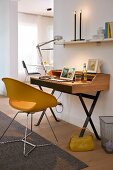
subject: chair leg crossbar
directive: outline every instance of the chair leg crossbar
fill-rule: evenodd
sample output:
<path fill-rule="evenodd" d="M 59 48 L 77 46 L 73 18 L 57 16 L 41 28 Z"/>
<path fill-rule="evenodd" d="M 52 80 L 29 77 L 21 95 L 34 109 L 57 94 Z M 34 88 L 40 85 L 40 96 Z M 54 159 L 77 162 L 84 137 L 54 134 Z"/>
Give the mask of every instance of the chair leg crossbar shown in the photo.
<path fill-rule="evenodd" d="M 29 154 L 37 147 L 39 147 L 48 146 L 52 144 L 44 144 L 36 145 L 32 143 L 27 141 L 27 137 L 31 135 L 33 133 L 32 130 L 32 112 L 31 115 L 31 130 L 30 128 L 31 132 L 27 134 L 28 128 L 28 115 L 31 113 L 27 113 L 27 122 L 26 123 L 25 134 L 23 138 L 19 140 L 5 141 L 4 141 L 0 142 L 1 143 L 0 144 L 4 144 L 18 142 L 23 142 L 24 143 L 24 147 L 23 152 L 24 156 L 28 156 L 28 154 Z M 16 113 L 16 114 L 13 119 L 12 119 L 10 123 L 6 129 L 3 133 L 1 137 L 0 136 L 0 141 L 2 141 L 1 140 L 11 125 L 14 120 L 18 114 L 19 113 L 20 113 L 20 111 Z M 26 151 L 26 144 L 31 146 L 32 147 L 27 153 Z"/>

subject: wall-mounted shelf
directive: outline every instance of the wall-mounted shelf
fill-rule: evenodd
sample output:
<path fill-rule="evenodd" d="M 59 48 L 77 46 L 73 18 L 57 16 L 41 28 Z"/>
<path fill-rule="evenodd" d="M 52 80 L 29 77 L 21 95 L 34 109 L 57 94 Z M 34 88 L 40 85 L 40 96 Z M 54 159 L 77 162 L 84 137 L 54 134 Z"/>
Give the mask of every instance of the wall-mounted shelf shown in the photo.
<path fill-rule="evenodd" d="M 60 43 L 60 42 L 54 44 L 59 45 L 66 45 L 64 46 L 68 45 L 72 45 L 83 44 L 93 44 L 94 43 L 99 44 L 104 43 L 108 43 L 112 42 L 113 44 L 113 38 L 108 38 L 110 39 L 102 39 L 90 40 L 92 39 L 88 40 L 84 40 L 78 41 L 80 40 L 74 41 L 65 41 Z"/>

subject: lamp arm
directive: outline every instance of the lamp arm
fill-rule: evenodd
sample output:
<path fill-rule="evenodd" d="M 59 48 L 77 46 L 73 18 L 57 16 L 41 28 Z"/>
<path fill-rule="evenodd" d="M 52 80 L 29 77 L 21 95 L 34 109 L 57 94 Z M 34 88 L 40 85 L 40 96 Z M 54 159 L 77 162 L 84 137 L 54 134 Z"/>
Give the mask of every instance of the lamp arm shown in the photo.
<path fill-rule="evenodd" d="M 45 72 L 46 75 L 47 71 L 44 65 L 43 61 L 43 57 L 41 51 L 41 47 L 45 45 L 58 40 L 58 41 L 62 39 L 62 36 L 55 36 L 54 39 L 43 43 L 39 43 L 36 47 L 37 47 L 39 52 L 41 63 L 42 66 Z"/>
<path fill-rule="evenodd" d="M 46 76 L 47 71 L 44 65 L 43 61 L 43 57 L 41 51 L 40 46 L 37 46 L 39 53 L 40 58 L 42 67 L 43 67 L 45 74 Z"/>
<path fill-rule="evenodd" d="M 42 43 L 40 43 L 35 47 L 39 48 L 37 47 L 42 47 L 42 46 L 52 42 L 56 40 L 55 39 Z"/>
<path fill-rule="evenodd" d="M 46 76 L 47 71 L 44 65 L 43 61 L 43 57 L 41 52 L 41 48 L 39 48 L 54 41 L 56 40 L 54 39 L 52 40 L 51 40 L 47 42 L 41 43 L 36 46 L 38 49 L 41 62 L 41 64 L 44 70 Z"/>

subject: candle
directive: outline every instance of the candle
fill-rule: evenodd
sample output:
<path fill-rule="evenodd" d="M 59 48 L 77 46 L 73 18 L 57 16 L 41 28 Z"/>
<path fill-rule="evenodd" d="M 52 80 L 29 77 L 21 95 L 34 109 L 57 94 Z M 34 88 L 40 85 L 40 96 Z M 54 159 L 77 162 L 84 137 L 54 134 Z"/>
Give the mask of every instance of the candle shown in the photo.
<path fill-rule="evenodd" d="M 74 13 L 74 39 L 76 42 L 76 10 Z"/>
<path fill-rule="evenodd" d="M 81 39 L 81 28 L 82 16 L 82 9 L 80 12 L 80 41 Z"/>

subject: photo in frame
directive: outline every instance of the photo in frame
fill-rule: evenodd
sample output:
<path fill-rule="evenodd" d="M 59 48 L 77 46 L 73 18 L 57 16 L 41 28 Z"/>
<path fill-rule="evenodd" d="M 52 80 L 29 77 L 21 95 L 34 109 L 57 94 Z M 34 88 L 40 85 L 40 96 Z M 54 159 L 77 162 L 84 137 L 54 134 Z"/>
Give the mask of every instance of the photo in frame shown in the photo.
<path fill-rule="evenodd" d="M 99 61 L 98 63 L 98 59 L 89 59 L 88 61 L 87 68 L 87 72 L 90 73 L 97 73 L 98 65 Z"/>
<path fill-rule="evenodd" d="M 73 80 L 74 78 L 75 72 L 75 68 L 64 67 L 61 73 L 60 78 L 60 79 L 64 79 L 67 80 L 65 79 L 69 80 Z"/>

